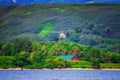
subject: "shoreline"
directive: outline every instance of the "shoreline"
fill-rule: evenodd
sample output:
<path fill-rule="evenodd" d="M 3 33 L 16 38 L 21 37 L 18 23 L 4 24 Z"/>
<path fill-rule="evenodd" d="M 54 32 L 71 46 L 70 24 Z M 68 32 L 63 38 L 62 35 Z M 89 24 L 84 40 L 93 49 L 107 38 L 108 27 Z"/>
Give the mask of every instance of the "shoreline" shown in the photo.
<path fill-rule="evenodd" d="M 27 68 L 29 69 L 25 68 L 7 68 L 9 69 L 0 68 L 0 70 L 120 70 L 120 69 L 116 69 L 112 68 L 114 69 L 110 68 L 105 68 L 99 69 L 87 68 L 60 68 L 62 69 L 58 68 L 51 69 L 47 68 L 37 69 L 31 69 Z"/>

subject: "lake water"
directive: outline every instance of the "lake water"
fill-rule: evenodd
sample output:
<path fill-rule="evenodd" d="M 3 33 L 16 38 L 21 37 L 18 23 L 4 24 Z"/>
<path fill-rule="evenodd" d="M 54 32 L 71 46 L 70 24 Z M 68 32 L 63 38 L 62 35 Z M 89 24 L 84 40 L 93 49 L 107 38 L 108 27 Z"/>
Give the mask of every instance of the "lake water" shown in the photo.
<path fill-rule="evenodd" d="M 120 70 L 0 70 L 0 80 L 120 80 Z"/>

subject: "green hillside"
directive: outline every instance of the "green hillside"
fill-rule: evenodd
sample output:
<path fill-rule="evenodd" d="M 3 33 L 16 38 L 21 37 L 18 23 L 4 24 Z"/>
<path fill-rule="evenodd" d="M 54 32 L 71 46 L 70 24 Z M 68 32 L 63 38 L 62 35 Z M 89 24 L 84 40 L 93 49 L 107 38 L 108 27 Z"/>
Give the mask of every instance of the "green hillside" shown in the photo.
<path fill-rule="evenodd" d="M 59 33 L 63 32 L 65 33 L 67 37 L 66 41 L 69 42 L 74 42 L 86 45 L 89 45 L 94 46 L 98 48 L 116 52 L 116 53 L 120 53 L 120 7 L 119 3 L 118 5 L 111 4 L 107 5 L 102 4 L 96 5 L 55 5 L 51 4 L 47 5 L 39 5 L 19 6 L 0 6 L 0 41 L 6 42 L 10 42 L 13 41 L 18 38 L 23 38 L 31 40 L 42 41 L 58 41 L 59 39 Z"/>

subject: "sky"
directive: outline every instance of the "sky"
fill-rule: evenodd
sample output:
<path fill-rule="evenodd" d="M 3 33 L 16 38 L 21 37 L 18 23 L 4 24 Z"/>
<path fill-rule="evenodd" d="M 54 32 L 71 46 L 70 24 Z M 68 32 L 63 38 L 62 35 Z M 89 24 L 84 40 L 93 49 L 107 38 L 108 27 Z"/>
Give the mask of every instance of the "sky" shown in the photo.
<path fill-rule="evenodd" d="M 57 3 L 66 4 L 84 4 L 88 2 L 92 2 L 91 1 L 95 3 L 119 3 L 120 5 L 120 0 L 0 0 L 0 5 L 11 5 L 16 4 L 23 5 L 36 4 L 50 3 L 52 3 L 59 4 Z"/>

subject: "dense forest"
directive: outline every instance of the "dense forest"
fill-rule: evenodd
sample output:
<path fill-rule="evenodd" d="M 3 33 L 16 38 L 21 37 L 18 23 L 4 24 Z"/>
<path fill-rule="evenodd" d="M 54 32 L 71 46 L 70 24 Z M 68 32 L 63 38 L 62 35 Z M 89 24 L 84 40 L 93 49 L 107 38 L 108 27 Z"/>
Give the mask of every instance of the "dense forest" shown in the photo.
<path fill-rule="evenodd" d="M 36 68 L 120 68 L 120 54 L 110 52 L 106 51 L 103 51 L 96 48 L 95 47 L 87 46 L 80 44 L 71 42 L 67 42 L 63 40 L 58 42 L 53 42 L 55 41 L 49 42 L 44 42 L 32 41 L 24 39 L 16 39 L 15 41 L 8 43 L 6 43 L 0 42 L 0 68 Z M 65 60 L 61 58 L 57 57 L 60 55 L 75 55 L 77 56 L 79 60 L 75 61 L 69 60 Z"/>
<path fill-rule="evenodd" d="M 47 42 L 54 41 L 59 41 L 59 35 L 62 31 L 63 32 L 66 34 L 66 39 L 68 43 L 71 42 L 73 42 L 86 45 L 89 46 L 93 46 L 102 50 L 105 50 L 117 53 L 120 53 L 120 9 L 120 5 L 118 4 L 103 4 L 83 5 L 67 5 L 43 4 L 45 5 L 40 4 L 42 5 L 38 5 L 18 6 L 0 6 L 0 41 L 5 42 L 12 42 L 18 38 L 22 38 L 27 39 L 32 41 L 36 40 L 37 41 Z"/>

